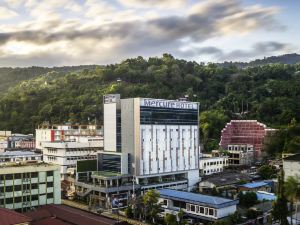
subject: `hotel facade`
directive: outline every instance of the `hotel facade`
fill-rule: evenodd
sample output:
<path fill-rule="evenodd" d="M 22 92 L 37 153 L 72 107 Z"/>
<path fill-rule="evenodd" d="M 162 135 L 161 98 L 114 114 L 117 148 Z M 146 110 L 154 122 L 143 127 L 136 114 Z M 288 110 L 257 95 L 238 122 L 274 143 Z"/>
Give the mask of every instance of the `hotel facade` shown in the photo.
<path fill-rule="evenodd" d="M 120 99 L 120 95 L 106 95 L 104 98 L 104 151 L 98 155 L 99 166 L 98 170 L 111 170 L 125 174 L 130 174 L 134 176 L 137 184 L 142 185 L 142 188 L 157 188 L 168 182 L 168 187 L 179 189 L 188 189 L 195 185 L 199 180 L 199 120 L 198 116 L 199 112 L 199 104 L 194 102 L 171 100 L 139 98 Z"/>

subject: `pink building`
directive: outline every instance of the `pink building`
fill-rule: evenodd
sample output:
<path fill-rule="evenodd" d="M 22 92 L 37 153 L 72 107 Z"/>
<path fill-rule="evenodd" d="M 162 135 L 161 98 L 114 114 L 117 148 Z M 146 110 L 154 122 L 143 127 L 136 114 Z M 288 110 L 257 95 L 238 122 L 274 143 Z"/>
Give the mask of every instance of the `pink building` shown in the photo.
<path fill-rule="evenodd" d="M 265 124 L 261 123 L 256 120 L 231 120 L 223 129 L 221 133 L 221 138 L 219 146 L 227 150 L 228 145 L 235 145 L 246 144 L 253 145 L 255 158 L 259 158 L 261 156 L 261 152 L 266 135 L 267 136 L 273 133 L 276 130 L 268 128 Z"/>

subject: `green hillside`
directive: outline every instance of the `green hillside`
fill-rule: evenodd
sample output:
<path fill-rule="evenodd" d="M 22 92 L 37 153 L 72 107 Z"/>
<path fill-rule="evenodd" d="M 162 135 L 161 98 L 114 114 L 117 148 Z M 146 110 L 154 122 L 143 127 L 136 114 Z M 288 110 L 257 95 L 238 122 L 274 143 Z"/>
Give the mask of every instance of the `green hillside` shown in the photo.
<path fill-rule="evenodd" d="M 201 127 L 202 141 L 207 149 L 211 149 L 217 145 L 220 132 L 226 122 L 233 118 L 255 119 L 274 127 L 286 126 L 294 118 L 300 122 L 300 64 L 293 65 L 275 64 L 243 69 L 238 69 L 234 66 L 219 67 L 214 64 L 205 65 L 173 58 L 171 55 L 165 54 L 160 58 L 154 57 L 146 60 L 141 57 L 126 60 L 119 64 L 103 66 L 69 73 L 51 72 L 19 83 L 0 98 L 0 128 L 17 132 L 32 133 L 37 125 L 45 121 L 52 123 L 62 123 L 66 122 L 77 123 L 94 123 L 96 118 L 97 123 L 102 123 L 102 95 L 110 93 L 120 93 L 122 98 L 139 96 L 144 97 L 175 99 L 188 95 L 190 101 L 199 101 L 201 110 Z"/>
<path fill-rule="evenodd" d="M 9 88 L 14 86 L 20 82 L 26 80 L 31 79 L 43 74 L 53 71 L 61 73 L 66 73 L 70 72 L 81 71 L 85 69 L 95 69 L 96 66 L 92 65 L 89 65 L 85 66 L 77 66 L 55 67 L 51 68 L 45 67 L 34 67 L 36 66 L 25 68 L 14 68 L 6 67 L 0 68 L 0 94 L 6 92 Z"/>

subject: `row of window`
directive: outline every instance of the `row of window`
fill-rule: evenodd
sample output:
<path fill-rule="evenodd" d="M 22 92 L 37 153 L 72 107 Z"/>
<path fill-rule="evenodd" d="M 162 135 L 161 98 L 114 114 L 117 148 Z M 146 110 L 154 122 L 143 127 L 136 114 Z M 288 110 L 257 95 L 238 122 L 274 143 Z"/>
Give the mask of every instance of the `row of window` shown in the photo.
<path fill-rule="evenodd" d="M 204 174 L 208 174 L 217 172 L 221 172 L 224 170 L 221 168 L 216 168 L 218 169 L 213 169 L 209 170 L 208 168 L 208 170 L 204 170 Z"/>
<path fill-rule="evenodd" d="M 218 165 L 221 164 L 219 165 L 225 164 L 226 164 L 226 163 L 225 159 L 224 162 L 222 159 L 221 161 L 217 161 L 204 163 L 204 167 L 207 166 Z"/>
<path fill-rule="evenodd" d="M 68 162 L 69 161 L 76 160 L 91 159 L 96 159 L 96 156 L 94 155 L 90 156 L 79 156 L 67 157 Z"/>
<path fill-rule="evenodd" d="M 19 185 L 10 186 L 0 187 L 0 193 L 8 192 L 23 191 L 29 190 L 38 189 L 39 185 L 46 184 L 47 186 L 47 188 L 52 187 L 53 187 L 53 182 L 48 182 L 46 183 L 38 183 L 40 184 L 36 183 Z"/>
<path fill-rule="evenodd" d="M 37 178 L 38 176 L 38 172 L 29 172 L 27 173 L 20 173 L 10 174 L 0 175 L 0 181 L 8 180 L 25 179 L 30 178 L 28 179 L 33 178 Z M 53 176 L 53 171 L 47 171 L 47 176 Z"/>
<path fill-rule="evenodd" d="M 204 207 L 196 205 L 190 204 L 186 204 L 186 209 L 189 213 L 190 212 L 198 214 L 207 215 L 217 217 L 217 210 L 212 208 Z"/>
<path fill-rule="evenodd" d="M 52 192 L 50 193 L 39 195 L 33 195 L 32 195 L 30 199 L 30 196 L 23 196 L 11 198 L 0 199 L 0 206 L 2 206 L 6 204 L 11 204 L 15 203 L 26 202 L 37 201 L 39 198 L 39 196 L 41 197 L 46 196 L 48 200 L 49 199 L 53 198 L 53 196 L 54 196 Z"/>

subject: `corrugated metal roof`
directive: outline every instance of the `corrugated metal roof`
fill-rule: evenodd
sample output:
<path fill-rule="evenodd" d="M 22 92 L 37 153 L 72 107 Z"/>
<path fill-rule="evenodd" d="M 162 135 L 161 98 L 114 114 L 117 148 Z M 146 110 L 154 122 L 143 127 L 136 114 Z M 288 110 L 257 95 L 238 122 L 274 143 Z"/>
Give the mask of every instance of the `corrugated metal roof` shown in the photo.
<path fill-rule="evenodd" d="M 169 189 L 160 189 L 162 190 L 158 190 L 162 198 L 168 198 L 170 199 L 182 201 L 190 203 L 199 204 L 206 206 L 210 206 L 216 208 L 221 208 L 229 206 L 238 204 L 238 200 L 235 200 L 218 197 L 200 194 L 193 193 L 189 192 L 178 191 Z"/>
<path fill-rule="evenodd" d="M 247 183 L 242 185 L 238 185 L 241 187 L 250 188 L 256 188 L 265 186 L 269 185 L 268 183 L 264 182 L 251 182 L 253 183 Z"/>
<path fill-rule="evenodd" d="M 265 200 L 272 201 L 276 200 L 277 197 L 276 196 L 274 193 L 270 193 L 261 191 L 259 191 L 255 194 L 257 195 L 257 200 L 261 201 Z"/>

